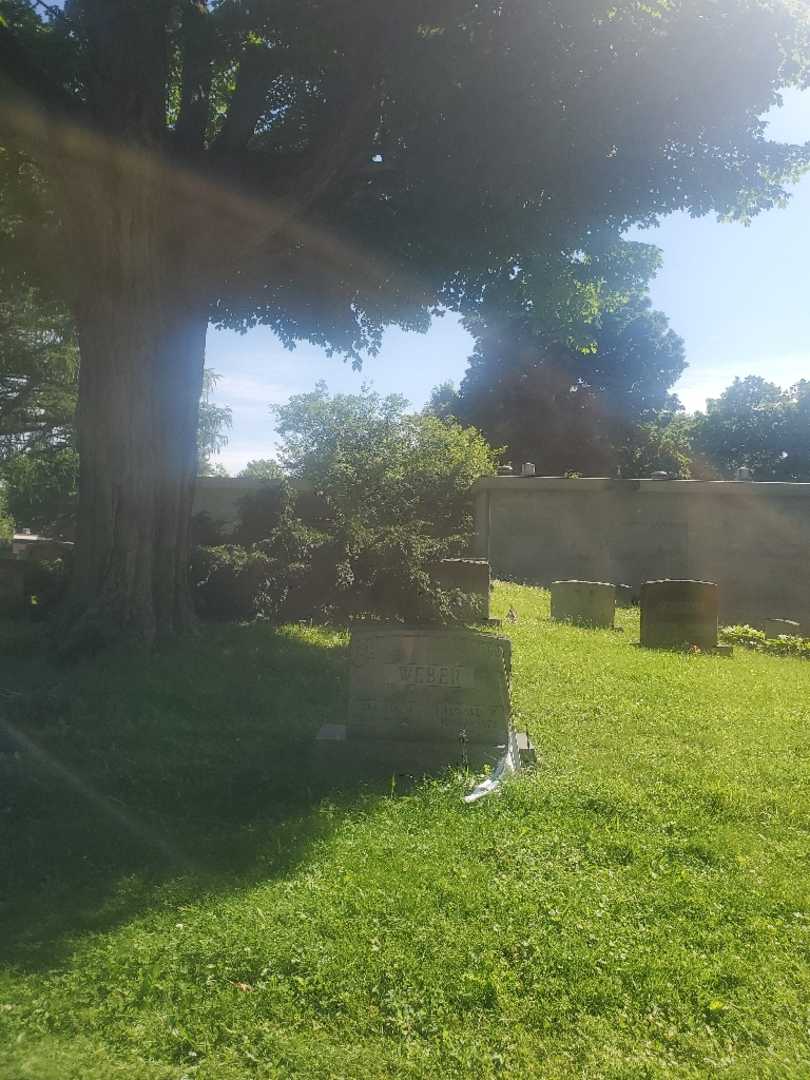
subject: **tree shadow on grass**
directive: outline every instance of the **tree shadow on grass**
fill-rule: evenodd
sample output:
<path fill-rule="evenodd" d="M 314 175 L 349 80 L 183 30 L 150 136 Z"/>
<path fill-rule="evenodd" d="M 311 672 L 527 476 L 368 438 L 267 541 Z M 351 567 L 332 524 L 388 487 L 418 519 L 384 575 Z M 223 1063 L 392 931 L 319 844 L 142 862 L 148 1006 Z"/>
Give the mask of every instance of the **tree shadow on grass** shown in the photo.
<path fill-rule="evenodd" d="M 37 656 L 20 663 L 0 656 L 0 800 L 0 963 L 28 970 L 44 970 L 62 964 L 83 934 L 107 930 L 158 907 L 196 902 L 204 894 L 228 891 L 295 871 L 317 840 L 327 837 L 345 810 L 365 797 L 359 781 L 332 774 L 313 742 L 321 723 L 340 721 L 345 698 L 346 650 L 340 636 L 256 625 L 207 627 L 200 638 L 151 657 L 117 652 L 67 670 Z"/>

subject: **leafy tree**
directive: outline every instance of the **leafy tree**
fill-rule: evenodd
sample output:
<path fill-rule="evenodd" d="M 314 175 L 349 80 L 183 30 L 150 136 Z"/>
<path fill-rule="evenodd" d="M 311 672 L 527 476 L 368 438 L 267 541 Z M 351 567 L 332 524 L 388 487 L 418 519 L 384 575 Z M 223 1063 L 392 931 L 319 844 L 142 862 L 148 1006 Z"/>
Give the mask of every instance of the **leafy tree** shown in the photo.
<path fill-rule="evenodd" d="M 281 441 L 279 458 L 288 476 L 307 480 L 342 524 L 357 520 L 364 527 L 391 525 L 407 520 L 435 536 L 445 538 L 464 535 L 470 518 L 469 489 L 478 478 L 495 470 L 496 455 L 476 430 L 430 416 L 407 413 L 407 400 L 399 395 L 381 396 L 365 387 L 360 394 L 330 394 L 322 381 L 312 392 L 291 397 L 286 405 L 272 407 Z"/>
<path fill-rule="evenodd" d="M 75 615 L 147 637 L 188 627 L 188 526 L 196 461 L 195 441 L 207 321 L 243 329 L 259 321 L 273 327 L 288 344 L 304 338 L 353 357 L 377 345 L 386 323 L 422 328 L 435 303 L 463 311 L 493 282 L 521 266 L 531 269 L 534 294 L 549 295 L 579 250 L 599 251 L 626 227 L 672 211 L 754 213 L 783 197 L 783 178 L 803 162 L 807 151 L 770 144 L 757 117 L 776 101 L 778 87 L 802 78 L 806 59 L 806 8 L 754 0 L 651 0 L 505 0 L 501 3 L 438 0 L 67 0 L 63 8 L 0 0 L 0 69 L 3 73 L 0 181 L 6 223 L 0 241 L 21 272 L 36 274 L 67 299 L 76 318 L 82 369 L 79 445 L 82 476 L 73 606 Z"/>
<path fill-rule="evenodd" d="M 0 553 L 9 546 L 13 538 L 14 530 L 14 520 L 8 509 L 7 502 L 7 496 L 5 486 L 0 482 Z"/>
<path fill-rule="evenodd" d="M 498 456 L 475 429 L 428 415 L 406 413 L 407 401 L 396 394 L 384 398 L 366 388 L 359 395 L 330 395 L 321 382 L 312 393 L 293 396 L 286 405 L 275 407 L 277 430 L 282 439 L 280 459 L 290 477 L 308 480 L 318 500 L 316 520 L 305 523 L 318 529 L 320 537 L 306 536 L 322 605 L 345 615 L 366 612 L 416 618 L 425 613 L 420 606 L 431 591 L 427 564 L 436 559 L 465 552 L 472 529 L 470 489 L 475 480 L 494 471 Z"/>
<path fill-rule="evenodd" d="M 198 458 L 197 471 L 198 475 L 229 475 L 222 465 L 212 463 L 211 458 L 220 452 L 228 441 L 227 431 L 232 427 L 232 409 L 228 406 L 220 406 L 211 401 L 211 396 L 219 378 L 216 372 L 210 369 L 204 369 L 202 391 L 199 406 L 197 429 L 197 452 Z"/>
<path fill-rule="evenodd" d="M 50 446 L 15 453 L 2 463 L 2 474 L 9 510 L 17 524 L 53 536 L 72 539 L 75 534 L 75 515 L 78 496 L 79 467 L 78 454 L 72 446 Z"/>
<path fill-rule="evenodd" d="M 59 302 L 48 300 L 34 289 L 11 283 L 0 299 L 0 475 L 6 487 L 6 499 L 18 523 L 59 536 L 72 537 L 75 533 L 75 519 L 78 496 L 79 460 L 75 444 L 75 418 L 79 388 L 79 354 L 69 312 Z M 220 466 L 212 465 L 210 460 L 227 442 L 226 429 L 231 426 L 231 408 L 216 405 L 209 400 L 217 378 L 216 373 L 205 369 L 198 423 L 198 452 L 202 471 L 213 475 Z"/>
<path fill-rule="evenodd" d="M 238 477 L 260 480 L 271 480 L 280 479 L 285 475 L 283 470 L 275 459 L 267 458 L 263 459 L 256 459 L 249 461 L 245 467 L 239 472 Z"/>
<path fill-rule="evenodd" d="M 466 322 L 476 335 L 476 346 L 456 399 L 446 385 L 435 390 L 429 409 L 440 415 L 454 415 L 478 427 L 492 443 L 507 447 L 507 456 L 515 463 L 530 461 L 545 475 L 561 475 L 573 471 L 587 475 L 614 475 L 616 471 L 639 467 L 644 454 L 634 454 L 634 442 L 650 456 L 650 435 L 657 417 L 681 407 L 669 390 L 686 367 L 683 341 L 670 329 L 664 314 L 652 310 L 649 299 L 638 294 L 579 328 L 592 339 L 578 348 L 571 340 L 557 338 L 536 309 L 521 296 L 517 310 L 500 315 L 493 309 Z M 521 282 L 516 279 L 514 289 L 520 290 Z"/>
<path fill-rule="evenodd" d="M 4 288 L 0 298 L 0 460 L 15 452 L 53 447 L 60 448 L 69 444 L 73 430 L 78 386 L 78 351 L 69 314 L 62 305 L 45 301 L 29 287 Z"/>
<path fill-rule="evenodd" d="M 692 443 L 694 418 L 683 413 L 664 413 L 653 421 L 644 423 L 634 428 L 626 442 L 618 448 L 620 474 L 625 477 L 649 477 L 654 471 L 665 471 L 672 479 L 690 479 L 694 472 L 694 452 Z"/>
<path fill-rule="evenodd" d="M 701 475 L 731 478 L 737 468 L 751 467 L 755 480 L 795 481 L 810 482 L 810 381 L 803 380 L 786 391 L 756 375 L 737 379 L 716 399 L 708 400 L 706 413 L 697 413 L 692 437 L 696 466 Z"/>

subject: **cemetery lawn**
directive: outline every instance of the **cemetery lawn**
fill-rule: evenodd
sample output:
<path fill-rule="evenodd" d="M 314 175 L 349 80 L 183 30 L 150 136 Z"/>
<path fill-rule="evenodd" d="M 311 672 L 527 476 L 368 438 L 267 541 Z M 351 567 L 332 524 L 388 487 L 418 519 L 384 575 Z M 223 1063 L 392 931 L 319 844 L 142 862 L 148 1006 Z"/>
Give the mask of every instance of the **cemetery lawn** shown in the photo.
<path fill-rule="evenodd" d="M 114 653 L 75 668 L 56 667 L 18 630 L 3 630 L 0 682 L 0 1052 L 1 1080 L 235 1080 L 239 1078 L 488 1078 L 810 1077 L 810 663 L 737 650 L 731 659 L 646 652 L 637 648 L 637 614 L 620 612 L 623 633 L 581 630 L 549 623 L 546 592 L 502 584 L 495 592 L 496 614 L 514 605 L 514 706 L 540 751 L 539 767 L 473 807 L 461 804 L 466 780 L 452 775 L 411 792 L 367 793 L 306 769 L 313 734 L 323 721 L 339 721 L 345 690 L 346 635 L 330 629 L 209 626 L 198 640 L 153 657 Z"/>

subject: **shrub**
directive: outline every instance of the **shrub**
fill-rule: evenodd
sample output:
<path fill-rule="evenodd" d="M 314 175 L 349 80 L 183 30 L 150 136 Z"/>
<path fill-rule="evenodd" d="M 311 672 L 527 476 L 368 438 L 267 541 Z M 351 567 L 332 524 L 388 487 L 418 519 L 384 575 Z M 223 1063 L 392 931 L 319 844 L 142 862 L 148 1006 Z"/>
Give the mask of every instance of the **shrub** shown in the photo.
<path fill-rule="evenodd" d="M 192 515 L 190 529 L 190 540 L 192 548 L 199 547 L 217 547 L 226 543 L 226 537 L 219 523 L 206 511 Z"/>
<path fill-rule="evenodd" d="M 418 622 L 448 621 L 460 617 L 465 608 L 463 594 L 438 588 L 429 577 L 430 563 L 465 553 L 472 530 L 470 487 L 482 476 L 493 473 L 499 456 L 476 430 L 432 415 L 405 413 L 406 401 L 396 395 L 384 398 L 366 389 L 356 395 L 330 395 L 322 383 L 311 393 L 292 397 L 286 406 L 277 408 L 277 430 L 282 437 L 281 462 L 290 476 L 310 482 L 321 507 L 307 531 L 292 498 L 279 519 L 273 547 L 277 555 L 280 536 L 297 534 L 308 537 L 308 548 L 297 555 L 310 567 L 312 593 L 318 593 L 320 611 L 338 619 L 367 617 Z"/>
<path fill-rule="evenodd" d="M 0 484 L 0 555 L 7 555 L 10 550 L 14 532 L 14 521 L 7 508 L 7 497 L 4 485 Z"/>
<path fill-rule="evenodd" d="M 77 452 L 69 447 L 54 448 L 46 447 L 35 451 L 15 453 L 2 464 L 2 473 L 6 486 L 9 511 L 19 524 L 55 537 L 71 536 L 74 530 L 78 487 L 79 460 Z"/>
<path fill-rule="evenodd" d="M 720 637 L 725 643 L 738 645 L 773 655 L 788 656 L 810 659 L 810 639 L 789 635 L 781 635 L 776 638 L 767 638 L 765 633 L 747 625 L 738 625 L 721 628 Z"/>
<path fill-rule="evenodd" d="M 49 560 L 29 559 L 25 561 L 24 582 L 26 605 L 36 617 L 43 617 L 49 614 L 64 598 L 69 582 L 72 559 L 68 554 L 60 558 Z"/>
<path fill-rule="evenodd" d="M 260 552 L 234 545 L 213 547 L 199 547 L 194 550 L 191 563 L 191 582 L 198 610 L 202 615 L 213 618 L 247 619 L 261 612 L 264 599 L 271 587 L 273 566 L 272 560 Z"/>
<path fill-rule="evenodd" d="M 287 481 L 283 480 L 276 483 L 270 483 L 258 490 L 239 499 L 239 523 L 233 534 L 233 542 L 245 547 L 266 541 L 275 535 L 280 528 L 288 525 L 294 515 L 295 501 L 295 493 Z"/>
<path fill-rule="evenodd" d="M 430 563 L 465 552 L 472 527 L 469 487 L 481 476 L 494 471 L 497 456 L 477 431 L 432 416 L 406 414 L 403 398 L 382 398 L 366 390 L 358 395 L 329 396 L 322 384 L 313 393 L 293 397 L 278 413 L 278 429 L 283 439 L 282 462 L 290 477 L 306 480 L 313 494 L 301 497 L 285 479 L 241 499 L 240 522 L 229 545 L 206 545 L 195 554 L 192 574 L 200 612 L 208 616 L 245 618 L 257 615 L 285 620 L 370 618 L 414 622 L 440 622 L 468 618 L 470 603 L 459 590 L 439 589 L 429 576 Z"/>

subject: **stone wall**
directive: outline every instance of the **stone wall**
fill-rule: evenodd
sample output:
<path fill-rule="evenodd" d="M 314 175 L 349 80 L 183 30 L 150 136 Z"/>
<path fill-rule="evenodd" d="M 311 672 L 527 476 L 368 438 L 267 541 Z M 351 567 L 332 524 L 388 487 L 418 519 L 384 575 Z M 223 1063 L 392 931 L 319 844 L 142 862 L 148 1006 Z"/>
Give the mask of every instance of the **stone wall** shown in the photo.
<path fill-rule="evenodd" d="M 697 481 L 578 479 L 509 476 L 487 478 L 475 485 L 476 531 L 474 555 L 490 559 L 493 576 L 546 585 L 557 579 L 573 578 L 631 584 L 637 590 L 643 580 L 671 577 L 711 580 L 719 583 L 721 622 L 757 622 L 770 617 L 798 619 L 805 627 L 810 623 L 810 484 Z"/>
<path fill-rule="evenodd" d="M 206 513 L 227 533 L 234 529 L 239 520 L 240 502 L 243 498 L 280 485 L 281 481 L 273 480 L 258 480 L 247 478 L 215 477 L 199 477 L 196 482 L 192 514 Z M 301 509 L 307 511 L 312 498 L 307 500 L 306 496 L 311 490 L 309 485 L 299 481 L 291 481 L 292 485 L 299 495 L 304 497 L 305 504 Z"/>

